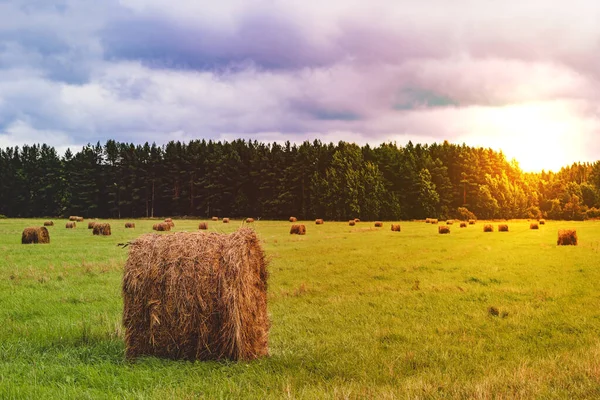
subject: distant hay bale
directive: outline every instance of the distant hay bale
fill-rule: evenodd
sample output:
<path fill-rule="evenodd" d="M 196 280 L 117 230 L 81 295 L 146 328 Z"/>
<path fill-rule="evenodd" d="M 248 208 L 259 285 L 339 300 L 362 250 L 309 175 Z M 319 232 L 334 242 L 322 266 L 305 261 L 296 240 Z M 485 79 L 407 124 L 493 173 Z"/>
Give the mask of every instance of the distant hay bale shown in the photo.
<path fill-rule="evenodd" d="M 164 223 L 168 224 L 170 228 L 174 227 L 175 225 L 172 219 L 173 218 L 166 218 L 164 221 Z"/>
<path fill-rule="evenodd" d="M 447 220 L 446 223 L 448 225 L 452 225 L 454 222 L 454 220 Z"/>
<path fill-rule="evenodd" d="M 43 225 L 46 226 L 54 226 L 54 225 L 53 221 L 45 221 Z"/>
<path fill-rule="evenodd" d="M 465 222 L 460 222 L 460 228 L 465 228 L 467 227 L 467 223 Z"/>
<path fill-rule="evenodd" d="M 292 225 L 290 230 L 290 234 L 304 235 L 306 234 L 306 230 L 305 225 L 301 224 L 297 225 Z"/>
<path fill-rule="evenodd" d="M 292 217 L 289 218 L 289 222 L 296 222 L 297 220 L 297 218 L 292 216 Z"/>
<path fill-rule="evenodd" d="M 401 232 L 401 228 L 400 224 L 391 224 L 391 231 L 397 232 Z"/>
<path fill-rule="evenodd" d="M 84 220 L 84 218 L 82 217 L 77 217 L 76 222 L 83 222 Z"/>
<path fill-rule="evenodd" d="M 109 223 L 95 223 L 93 229 L 93 235 L 110 236 L 111 234 L 111 228 Z"/>
<path fill-rule="evenodd" d="M 476 221 L 473 219 L 471 219 L 468 221 L 469 225 L 474 225 Z"/>
<path fill-rule="evenodd" d="M 96 223 L 97 222 L 91 221 L 89 222 L 88 223 L 88 229 L 93 229 Z"/>
<path fill-rule="evenodd" d="M 425 223 L 430 223 L 431 221 L 431 219 L 430 218 L 426 218 L 425 221 Z"/>
<path fill-rule="evenodd" d="M 438 226 L 438 230 L 439 234 L 449 234 L 450 232 L 450 228 L 449 226 L 441 225 L 442 226 Z"/>
<path fill-rule="evenodd" d="M 430 219 L 430 224 L 436 224 L 437 226 L 438 222 L 438 219 Z"/>
<path fill-rule="evenodd" d="M 539 227 L 538 223 L 534 222 L 530 223 L 530 229 L 538 230 L 539 228 Z"/>
<path fill-rule="evenodd" d="M 254 221 L 254 219 L 252 218 L 247 218 L 246 221 L 246 223 L 253 223 Z"/>
<path fill-rule="evenodd" d="M 162 222 L 153 225 L 153 230 L 160 231 L 170 231 L 171 229 L 170 223 Z"/>
<path fill-rule="evenodd" d="M 78 217 L 76 216 L 70 216 L 69 219 L 69 221 L 77 221 Z"/>
<path fill-rule="evenodd" d="M 509 230 L 508 225 L 506 224 L 499 224 L 498 227 L 498 231 L 501 232 L 508 232 Z"/>
<path fill-rule="evenodd" d="M 355 226 L 356 222 L 353 220 L 349 220 L 349 226 Z"/>
<path fill-rule="evenodd" d="M 354 221 L 355 223 L 359 223 L 360 221 L 360 219 L 359 218 L 355 218 Z"/>
<path fill-rule="evenodd" d="M 126 357 L 130 359 L 145 355 L 171 359 L 196 360 L 251 360 L 268 355 L 268 337 L 270 324 L 267 309 L 267 263 L 257 235 L 253 230 L 245 228 L 229 235 L 201 232 L 179 232 L 172 235 L 146 234 L 132 242 L 124 271 L 122 289 L 123 296 Z"/>
<path fill-rule="evenodd" d="M 376 221 L 374 224 L 375 227 L 383 227 L 383 222 L 380 221 Z"/>
<path fill-rule="evenodd" d="M 557 245 L 576 245 L 578 244 L 578 240 L 576 230 L 570 229 L 562 229 L 558 231 L 558 236 Z"/>
<path fill-rule="evenodd" d="M 42 243 L 40 244 L 50 243 L 49 233 L 46 227 L 28 227 L 23 230 L 22 235 L 22 244 L 33 244 Z"/>
<path fill-rule="evenodd" d="M 206 230 L 208 229 L 208 225 L 207 222 L 200 222 L 198 228 L 200 230 Z"/>
<path fill-rule="evenodd" d="M 229 223 L 230 222 L 229 218 L 224 218 L 222 219 L 223 223 Z"/>
<path fill-rule="evenodd" d="M 125 224 L 125 228 L 134 228 L 136 227 L 135 224 L 136 223 L 128 222 L 126 223 Z"/>
<path fill-rule="evenodd" d="M 164 223 L 165 222 L 169 223 L 174 221 L 172 221 L 172 218 L 168 218 L 164 219 Z"/>
<path fill-rule="evenodd" d="M 76 228 L 76 223 L 74 222 L 67 222 L 65 227 L 68 229 L 71 229 Z"/>
<path fill-rule="evenodd" d="M 315 222 L 317 225 L 323 224 L 324 222 L 324 220 L 322 219 L 316 219 Z"/>
<path fill-rule="evenodd" d="M 214 215 L 211 219 L 213 220 L 211 221 L 218 221 L 219 218 L 215 216 Z"/>
<path fill-rule="evenodd" d="M 489 224 L 485 224 L 483 228 L 483 231 L 486 232 L 492 232 L 494 231 L 493 226 L 494 225 Z"/>
<path fill-rule="evenodd" d="M 544 219 L 540 219 L 539 222 L 540 225 L 545 225 L 546 221 Z"/>

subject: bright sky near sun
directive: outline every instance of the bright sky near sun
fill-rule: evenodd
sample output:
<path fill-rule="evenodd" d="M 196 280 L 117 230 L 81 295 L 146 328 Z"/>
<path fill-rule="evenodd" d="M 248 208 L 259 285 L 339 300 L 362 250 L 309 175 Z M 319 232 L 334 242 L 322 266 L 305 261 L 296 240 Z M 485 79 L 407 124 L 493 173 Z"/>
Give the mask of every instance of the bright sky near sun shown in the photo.
<path fill-rule="evenodd" d="M 600 2 L 593 0 L 554 2 L 543 0 L 492 2 L 457 0 L 398 1 L 394 0 L 309 2 L 297 0 L 227 0 L 216 2 L 137 0 L 86 2 L 73 0 L 0 1 L 0 147 L 45 142 L 62 150 L 109 139 L 138 143 L 201 139 L 229 140 L 239 138 L 265 141 L 344 140 L 375 145 L 388 141 L 426 143 L 447 141 L 502 150 L 509 160 L 514 157 L 525 171 L 554 170 L 576 161 L 593 161 L 600 158 L 600 76 Z"/>

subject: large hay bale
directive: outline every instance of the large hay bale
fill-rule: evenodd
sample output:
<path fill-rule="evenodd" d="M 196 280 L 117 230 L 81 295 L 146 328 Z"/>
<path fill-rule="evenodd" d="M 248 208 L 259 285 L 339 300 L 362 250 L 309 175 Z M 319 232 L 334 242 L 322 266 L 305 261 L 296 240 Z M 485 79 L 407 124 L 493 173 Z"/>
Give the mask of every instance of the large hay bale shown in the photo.
<path fill-rule="evenodd" d="M 454 222 L 454 220 L 447 220 L 446 223 L 448 225 L 452 225 Z"/>
<path fill-rule="evenodd" d="M 397 232 L 401 232 L 401 228 L 400 224 L 392 224 L 391 227 L 391 231 Z"/>
<path fill-rule="evenodd" d="M 576 230 L 572 229 L 562 229 L 558 231 L 558 236 L 557 245 L 576 245 L 578 244 L 578 240 Z"/>
<path fill-rule="evenodd" d="M 76 222 L 83 222 L 84 220 L 84 218 L 82 217 L 77 217 Z"/>
<path fill-rule="evenodd" d="M 290 234 L 304 235 L 306 234 L 306 230 L 305 225 L 301 224 L 299 225 L 292 225 L 290 230 Z"/>
<path fill-rule="evenodd" d="M 67 222 L 65 227 L 68 229 L 71 229 L 76 228 L 76 223 L 74 222 Z"/>
<path fill-rule="evenodd" d="M 111 228 L 109 223 L 95 223 L 93 229 L 93 235 L 111 236 Z"/>
<path fill-rule="evenodd" d="M 438 219 L 430 219 L 430 224 L 434 224 L 437 225 L 438 223 Z"/>
<path fill-rule="evenodd" d="M 356 222 L 353 220 L 349 220 L 349 226 L 355 226 Z"/>
<path fill-rule="evenodd" d="M 162 223 L 158 223 L 153 225 L 153 230 L 160 231 L 169 231 L 171 230 L 171 226 L 169 223 L 163 222 Z"/>
<path fill-rule="evenodd" d="M 539 227 L 538 223 L 534 222 L 530 223 L 530 229 L 538 230 L 539 228 Z"/>
<path fill-rule="evenodd" d="M 292 216 L 292 217 L 289 218 L 289 222 L 296 222 L 297 220 L 297 218 Z"/>
<path fill-rule="evenodd" d="M 46 227 L 28 227 L 23 230 L 22 235 L 22 244 L 50 243 L 49 233 Z"/>
<path fill-rule="evenodd" d="M 489 224 L 485 224 L 483 228 L 483 231 L 486 232 L 492 232 L 494 231 L 493 226 L 494 225 Z"/>
<path fill-rule="evenodd" d="M 77 216 L 69 216 L 69 221 L 74 221 L 76 222 L 78 218 Z"/>
<path fill-rule="evenodd" d="M 460 228 L 465 228 L 467 227 L 467 223 L 463 221 L 464 222 L 460 222 Z"/>
<path fill-rule="evenodd" d="M 129 255 L 124 271 L 122 291 L 124 300 L 123 322 L 125 329 L 126 357 L 130 359 L 145 355 L 174 359 L 197 360 L 249 360 L 268 355 L 268 334 L 270 325 L 267 312 L 267 263 L 256 233 L 252 229 L 245 228 L 229 235 L 200 232 L 179 232 L 172 235 L 145 234 L 131 243 Z"/>
<path fill-rule="evenodd" d="M 98 222 L 93 221 L 89 221 L 91 222 L 88 222 L 88 229 L 93 229 L 95 225 Z"/>
<path fill-rule="evenodd" d="M 247 218 L 246 221 L 246 223 L 253 223 L 254 221 L 254 219 L 252 218 Z"/>
<path fill-rule="evenodd" d="M 206 230 L 208 229 L 208 225 L 207 222 L 200 222 L 199 225 L 198 229 L 201 230 Z"/>
<path fill-rule="evenodd" d="M 472 219 L 471 219 L 468 221 L 469 225 L 474 225 L 476 222 L 476 220 Z"/>
<path fill-rule="evenodd" d="M 54 225 L 53 221 L 45 221 L 43 225 L 46 226 L 54 226 Z"/>
<path fill-rule="evenodd" d="M 128 223 L 125 223 L 125 228 L 135 228 L 135 223 L 130 222 L 126 222 Z"/>
<path fill-rule="evenodd" d="M 506 224 L 499 224 L 498 227 L 498 232 L 508 232 L 509 230 L 508 225 Z"/>
<path fill-rule="evenodd" d="M 375 221 L 374 224 L 375 227 L 383 227 L 383 222 L 379 221 Z"/>
<path fill-rule="evenodd" d="M 218 221 L 219 218 L 215 216 L 214 216 L 210 219 L 213 221 Z"/>
<path fill-rule="evenodd" d="M 540 219 L 539 222 L 540 225 L 545 225 L 546 221 L 544 219 Z"/>
<path fill-rule="evenodd" d="M 450 232 L 450 227 L 448 226 L 440 225 L 442 226 L 438 226 L 438 233 L 441 234 L 449 234 Z"/>
<path fill-rule="evenodd" d="M 229 223 L 230 222 L 229 218 L 224 218 L 222 219 L 223 223 Z"/>
<path fill-rule="evenodd" d="M 324 220 L 322 219 L 316 219 L 315 222 L 317 225 L 323 224 L 324 222 Z"/>

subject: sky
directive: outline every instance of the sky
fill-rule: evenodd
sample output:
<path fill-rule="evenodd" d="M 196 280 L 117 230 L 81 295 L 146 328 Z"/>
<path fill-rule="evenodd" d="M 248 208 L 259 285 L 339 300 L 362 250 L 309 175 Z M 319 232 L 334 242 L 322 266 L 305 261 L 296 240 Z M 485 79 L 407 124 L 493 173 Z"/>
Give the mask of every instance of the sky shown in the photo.
<path fill-rule="evenodd" d="M 330 0 L 326 1 L 230 0 L 209 1 L 107 0 L 100 1 L 0 0 L 0 147 L 47 142 L 62 151 L 109 139 L 136 143 L 199 139 L 230 140 L 240 138 L 271 142 L 314 140 L 355 142 L 359 144 L 448 142 L 501 149 L 508 159 L 515 158 L 523 170 L 556 169 L 576 161 L 600 160 L 600 4 L 597 0 L 548 1 L 434 0 Z"/>

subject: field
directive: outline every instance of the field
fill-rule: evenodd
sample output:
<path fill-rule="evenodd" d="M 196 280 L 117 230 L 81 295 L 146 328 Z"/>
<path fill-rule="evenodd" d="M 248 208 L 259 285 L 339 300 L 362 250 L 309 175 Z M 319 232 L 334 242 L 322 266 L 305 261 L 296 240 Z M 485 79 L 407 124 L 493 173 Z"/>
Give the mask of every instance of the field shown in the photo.
<path fill-rule="evenodd" d="M 599 398 L 600 390 L 600 222 L 548 222 L 537 231 L 530 230 L 528 221 L 508 221 L 510 232 L 501 232 L 483 233 L 483 222 L 461 229 L 454 223 L 450 235 L 438 235 L 437 227 L 421 222 L 402 222 L 402 232 L 391 232 L 388 221 L 383 228 L 373 228 L 373 223 L 361 222 L 354 226 L 326 221 L 322 226 L 307 221 L 307 236 L 289 236 L 289 222 L 257 221 L 252 225 L 262 238 L 270 261 L 269 310 L 272 322 L 269 357 L 255 362 L 178 362 L 147 358 L 131 364 L 124 359 L 121 288 L 122 270 L 128 251 L 116 245 L 151 231 L 152 221 L 135 219 L 136 229 L 124 229 L 124 221 L 111 221 L 112 237 L 94 237 L 84 221 L 72 230 L 64 229 L 65 220 L 56 220 L 50 231 L 50 245 L 20 245 L 22 228 L 41 224 L 43 220 L 0 219 L 0 398 L 325 398 Z M 579 246 L 556 246 L 558 228 L 577 228 Z M 232 232 L 243 223 L 207 222 L 211 231 Z M 175 231 L 196 230 L 199 221 L 175 220 Z"/>

